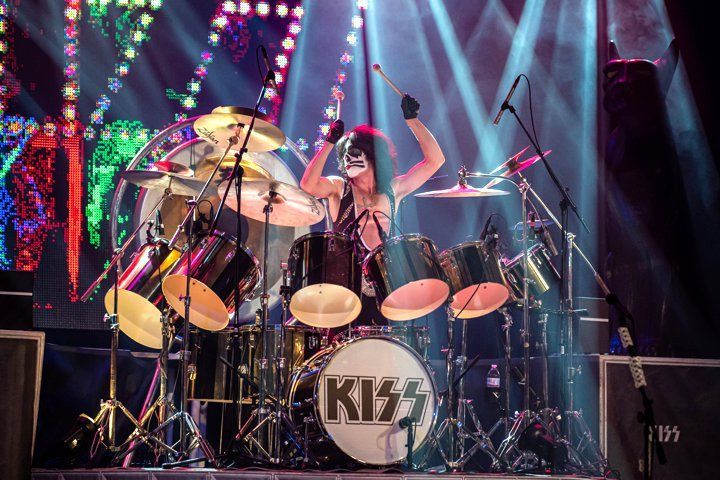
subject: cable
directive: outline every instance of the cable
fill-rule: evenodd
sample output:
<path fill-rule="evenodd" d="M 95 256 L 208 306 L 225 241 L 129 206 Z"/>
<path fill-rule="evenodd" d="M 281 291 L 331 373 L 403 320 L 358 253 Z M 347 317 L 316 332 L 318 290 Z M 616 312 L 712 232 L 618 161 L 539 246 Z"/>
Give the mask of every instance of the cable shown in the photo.
<path fill-rule="evenodd" d="M 528 91 L 529 107 L 531 120 L 531 124 L 533 132 L 535 143 L 538 146 L 538 150 L 542 151 L 538 139 L 535 127 L 533 110 L 532 101 L 532 95 L 531 84 L 528 77 L 524 74 L 520 74 L 520 76 L 524 77 L 528 86 Z"/>

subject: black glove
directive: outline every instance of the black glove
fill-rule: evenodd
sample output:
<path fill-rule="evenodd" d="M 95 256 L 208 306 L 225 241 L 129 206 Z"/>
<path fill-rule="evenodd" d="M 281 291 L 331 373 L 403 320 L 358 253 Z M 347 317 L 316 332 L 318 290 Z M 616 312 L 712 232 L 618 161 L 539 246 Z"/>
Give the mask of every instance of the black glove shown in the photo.
<path fill-rule="evenodd" d="M 406 93 L 403 97 L 401 103 L 401 107 L 403 111 L 404 118 L 407 120 L 417 118 L 420 106 L 419 102 L 413 97 Z"/>
<path fill-rule="evenodd" d="M 328 133 L 326 137 L 326 141 L 333 144 L 337 143 L 344 134 L 344 122 L 338 119 L 333 122 L 330 126 Z"/>

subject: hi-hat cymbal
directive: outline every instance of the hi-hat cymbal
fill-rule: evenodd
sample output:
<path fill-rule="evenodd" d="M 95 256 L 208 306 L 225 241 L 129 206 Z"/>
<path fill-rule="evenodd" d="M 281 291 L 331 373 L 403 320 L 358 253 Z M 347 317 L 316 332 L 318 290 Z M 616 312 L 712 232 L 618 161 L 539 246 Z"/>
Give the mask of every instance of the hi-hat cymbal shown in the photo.
<path fill-rule="evenodd" d="M 476 188 L 463 183 L 459 183 L 449 189 L 430 191 L 416 194 L 413 196 L 423 198 L 456 198 L 479 197 L 497 196 L 506 195 L 511 193 L 503 190 L 486 188 Z"/>
<path fill-rule="evenodd" d="M 204 185 L 204 181 L 191 177 L 174 173 L 152 170 L 129 170 L 121 173 L 121 177 L 127 181 L 134 184 L 147 189 L 170 190 L 173 194 L 178 195 L 192 196 L 199 195 Z M 217 192 L 211 185 L 205 195 L 214 194 Z"/>
<path fill-rule="evenodd" d="M 264 222 L 265 218 L 264 209 L 271 196 L 271 192 L 276 193 L 271 201 L 272 209 L 269 218 L 269 224 L 293 227 L 311 225 L 323 220 L 325 214 L 325 210 L 317 199 L 298 188 L 286 183 L 271 179 L 251 179 L 242 182 L 241 199 L 241 213 L 247 217 Z M 235 210 L 239 209 L 235 190 L 231 188 L 226 201 L 226 205 Z M 228 181 L 223 181 L 217 191 L 224 192 Z"/>
<path fill-rule="evenodd" d="M 199 137 L 222 148 L 226 148 L 231 143 L 235 144 L 238 149 L 241 147 L 253 116 L 253 109 L 241 107 L 225 106 L 213 108 L 212 113 L 199 117 L 192 126 Z M 258 113 L 254 124 L 252 133 L 247 145 L 247 151 L 258 152 L 275 150 L 284 144 L 286 140 L 285 134 L 277 127 L 271 123 L 265 115 Z"/>
<path fill-rule="evenodd" d="M 538 154 L 523 161 L 518 161 L 517 159 L 527 148 L 517 154 L 503 164 L 503 171 L 499 175 L 505 178 L 508 178 L 513 175 L 521 172 L 533 165 L 541 159 L 541 158 Z M 502 181 L 501 179 L 493 178 L 482 188 L 490 188 Z M 547 150 L 542 153 L 545 156 L 549 155 L 553 150 Z"/>

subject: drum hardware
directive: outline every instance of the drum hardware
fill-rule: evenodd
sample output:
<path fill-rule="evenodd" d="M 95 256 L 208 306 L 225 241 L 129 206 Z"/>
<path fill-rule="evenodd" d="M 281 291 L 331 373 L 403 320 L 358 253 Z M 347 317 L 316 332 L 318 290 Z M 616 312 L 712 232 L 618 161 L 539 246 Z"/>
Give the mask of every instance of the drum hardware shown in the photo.
<path fill-rule="evenodd" d="M 109 322 L 111 333 L 109 398 L 101 402 L 100 409 L 93 419 L 86 415 L 82 414 L 86 422 L 92 425 L 88 428 L 96 435 L 100 444 L 106 445 L 107 449 L 115 455 L 120 451 L 116 441 L 116 417 L 118 409 L 133 425 L 139 432 L 147 433 L 144 428 L 117 398 L 117 355 L 120 326 L 118 310 L 119 300 L 120 260 L 138 233 L 160 207 L 163 202 L 172 195 L 172 190 L 167 188 L 160 199 L 151 211 L 125 241 L 121 247 L 116 249 L 107 267 L 100 275 L 88 288 L 81 297 L 81 301 L 86 302 L 111 270 L 115 272 L 112 307 L 112 313 L 108 312 L 104 317 L 105 321 Z M 144 441 L 144 435 L 139 437 Z"/>
<path fill-rule="evenodd" d="M 193 272 L 192 256 L 195 245 L 195 231 L 194 226 L 198 202 L 194 200 L 188 200 L 189 209 L 169 243 L 170 247 L 174 247 L 183 226 L 188 225 L 185 254 L 186 258 L 185 285 L 185 292 L 184 296 L 177 295 L 177 299 L 183 303 L 184 309 L 181 315 L 183 319 L 183 342 L 182 353 L 180 357 L 181 377 L 181 397 L 179 410 L 169 418 L 161 426 L 161 430 L 176 422 L 179 422 L 178 455 L 180 461 L 163 465 L 164 469 L 188 464 L 182 459 L 194 448 L 199 446 L 206 458 L 190 459 L 194 463 L 205 460 L 213 466 L 217 465 L 213 451 L 211 447 L 202 436 L 194 420 L 187 411 L 187 401 L 190 376 L 189 340 L 191 305 L 191 276 Z M 232 146 L 238 143 L 238 134 L 243 131 L 244 126 L 235 124 L 241 128 L 233 130 L 234 134 L 223 139 L 227 142 L 227 147 L 221 158 L 225 158 Z M 210 186 L 223 160 L 220 160 L 208 178 L 196 198 L 202 198 Z M 241 152 L 245 149 L 252 131 L 253 120 L 246 134 Z M 192 125 L 200 136 L 204 125 L 197 123 L 205 117 L 201 117 Z M 166 285 L 167 277 L 163 283 L 163 291 L 167 298 Z M 238 247 L 240 239 L 236 240 Z"/>

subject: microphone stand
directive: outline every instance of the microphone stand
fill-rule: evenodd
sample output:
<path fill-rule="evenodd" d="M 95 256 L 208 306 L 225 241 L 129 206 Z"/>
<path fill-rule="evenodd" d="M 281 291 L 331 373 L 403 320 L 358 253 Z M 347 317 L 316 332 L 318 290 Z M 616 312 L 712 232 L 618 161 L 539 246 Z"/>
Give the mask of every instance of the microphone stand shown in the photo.
<path fill-rule="evenodd" d="M 565 322 L 560 341 L 561 354 L 564 360 L 563 376 L 564 382 L 567 386 L 567 394 L 565 398 L 563 411 L 574 411 L 574 378 L 578 371 L 573 365 L 573 316 L 572 293 L 572 252 L 575 235 L 568 231 L 568 209 L 572 210 L 586 231 L 590 233 L 588 226 L 578 211 L 576 205 L 570 196 L 568 188 L 564 187 L 547 160 L 535 139 L 527 129 L 512 105 L 506 101 L 501 105 L 501 110 L 509 110 L 513 115 L 543 163 L 552 181 L 561 195 L 562 199 L 560 203 L 562 221 L 560 223 L 563 242 L 562 246 L 561 291 L 561 300 L 560 305 L 561 317 Z M 571 436 L 571 428 L 568 421 L 566 431 L 567 437 Z"/>

